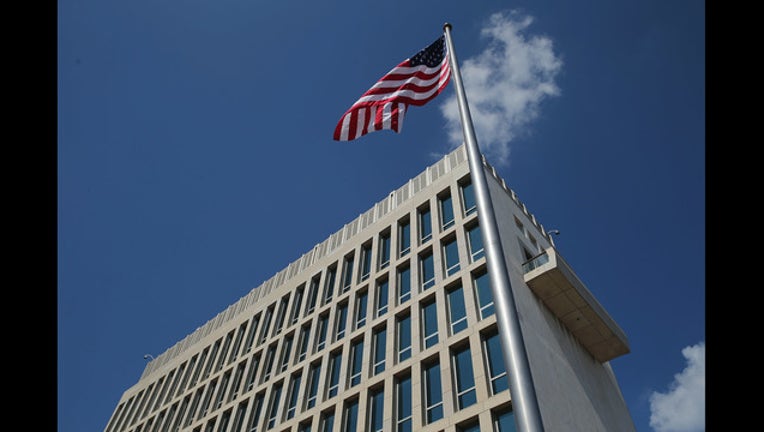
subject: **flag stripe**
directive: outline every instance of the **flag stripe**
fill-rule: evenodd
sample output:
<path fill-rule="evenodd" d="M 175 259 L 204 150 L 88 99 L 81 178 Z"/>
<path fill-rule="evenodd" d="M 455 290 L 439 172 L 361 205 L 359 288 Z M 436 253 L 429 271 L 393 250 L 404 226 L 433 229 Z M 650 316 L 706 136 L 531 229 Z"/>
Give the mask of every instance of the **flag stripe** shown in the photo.
<path fill-rule="evenodd" d="M 443 35 L 438 40 L 412 57 L 405 60 L 382 77 L 353 104 L 342 117 L 335 128 L 334 139 L 341 141 L 351 141 L 370 132 L 386 129 L 400 132 L 405 114 L 409 105 L 422 106 L 441 93 L 450 80 L 450 71 L 449 58 Z M 439 62 L 436 66 L 429 66 L 425 64 L 411 65 L 422 60 Z"/>

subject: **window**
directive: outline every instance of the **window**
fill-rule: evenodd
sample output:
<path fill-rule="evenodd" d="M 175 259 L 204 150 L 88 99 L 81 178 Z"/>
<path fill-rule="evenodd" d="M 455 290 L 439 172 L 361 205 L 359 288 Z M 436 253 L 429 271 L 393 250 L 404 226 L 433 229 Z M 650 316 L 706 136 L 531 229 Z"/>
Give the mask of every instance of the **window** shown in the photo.
<path fill-rule="evenodd" d="M 306 421 L 308 422 L 301 423 L 298 427 L 298 432 L 311 432 L 311 420 Z"/>
<path fill-rule="evenodd" d="M 310 325 L 305 325 L 307 326 L 302 327 L 299 338 L 299 349 L 298 353 L 297 362 L 303 361 L 306 357 L 308 348 L 309 341 Z"/>
<path fill-rule="evenodd" d="M 484 337 L 483 342 L 484 352 L 492 394 L 496 394 L 504 390 L 508 390 L 508 380 L 500 341 L 498 333 L 494 333 Z"/>
<path fill-rule="evenodd" d="M 284 339 L 284 343 L 282 348 L 281 359 L 279 370 L 279 372 L 284 372 L 288 368 L 293 341 L 293 337 L 290 335 Z"/>
<path fill-rule="evenodd" d="M 440 366 L 437 361 L 424 367 L 423 374 L 424 403 L 425 409 L 425 420 L 427 424 L 431 423 L 443 418 L 443 408 Z"/>
<path fill-rule="evenodd" d="M 180 396 L 184 392 L 186 388 L 186 384 L 190 374 L 194 367 L 197 356 L 193 356 L 189 362 L 184 375 L 177 392 L 175 396 Z"/>
<path fill-rule="evenodd" d="M 223 376 L 221 380 L 221 384 L 215 401 L 213 409 L 217 409 L 221 407 L 223 403 L 226 391 L 227 391 L 231 376 L 231 370 L 228 370 Z"/>
<path fill-rule="evenodd" d="M 266 429 L 271 429 L 276 425 L 280 399 L 282 387 L 282 383 L 279 383 L 274 386 L 269 403 L 268 414 L 268 418 L 267 425 Z"/>
<path fill-rule="evenodd" d="M 472 183 L 463 183 L 460 188 L 462 195 L 463 209 L 465 216 L 469 216 L 477 211 L 476 203 Z"/>
<path fill-rule="evenodd" d="M 371 241 L 361 247 L 361 268 L 360 281 L 364 281 L 368 279 L 371 273 L 372 263 L 372 246 Z"/>
<path fill-rule="evenodd" d="M 239 395 L 239 391 L 245 368 L 246 368 L 246 361 L 243 361 L 238 364 L 230 390 L 227 402 L 230 402 L 235 399 Z"/>
<path fill-rule="evenodd" d="M 478 301 L 478 306 L 480 315 L 480 319 L 484 319 L 494 314 L 494 304 L 490 286 L 490 283 L 488 273 L 482 273 L 474 278 L 474 282 L 476 297 Z"/>
<path fill-rule="evenodd" d="M 278 311 L 276 316 L 274 332 L 274 336 L 278 335 L 282 330 L 285 319 L 287 307 L 289 302 L 289 295 L 285 295 L 282 299 L 280 303 Z"/>
<path fill-rule="evenodd" d="M 345 257 L 344 262 L 342 280 L 342 284 L 341 293 L 344 293 L 351 289 L 352 283 L 352 276 L 353 272 L 354 258 L 352 254 Z"/>
<path fill-rule="evenodd" d="M 165 395 L 171 395 L 175 385 L 177 381 L 176 373 L 176 369 L 173 369 L 170 373 L 160 394 L 159 398 L 157 402 L 157 406 L 162 406 L 168 402 L 169 397 L 165 398 Z"/>
<path fill-rule="evenodd" d="M 376 329 L 373 335 L 373 374 L 375 375 L 385 370 L 386 344 L 386 329 L 384 326 Z"/>
<path fill-rule="evenodd" d="M 361 382 L 363 354 L 363 338 L 351 344 L 350 355 L 349 386 L 349 387 L 353 387 Z"/>
<path fill-rule="evenodd" d="M 246 340 L 243 354 L 249 353 L 251 351 L 253 343 L 254 342 L 256 333 L 258 329 L 258 325 L 260 320 L 260 315 L 259 313 L 253 317 L 247 337 L 247 340 Z"/>
<path fill-rule="evenodd" d="M 218 425 L 217 431 L 220 432 L 225 432 L 227 428 L 230 418 L 231 412 L 230 408 L 228 411 L 224 412 Z"/>
<path fill-rule="evenodd" d="M 320 275 L 317 275 L 312 278 L 309 288 L 305 315 L 307 315 L 313 312 L 315 309 L 316 304 L 318 295 L 318 291 Z"/>
<path fill-rule="evenodd" d="M 447 291 L 447 297 L 449 317 L 450 329 L 452 335 L 456 334 L 461 331 L 466 329 L 468 324 L 467 319 L 463 291 L 461 284 Z"/>
<path fill-rule="evenodd" d="M 216 372 L 221 370 L 226 363 L 226 358 L 228 355 L 228 351 L 234 338 L 235 330 L 228 333 L 225 339 L 215 370 Z"/>
<path fill-rule="evenodd" d="M 208 412 L 208 410 L 211 398 L 217 386 L 217 380 L 214 380 L 209 383 L 207 387 L 207 391 L 205 392 L 203 401 L 197 419 L 198 420 L 205 416 Z"/>
<path fill-rule="evenodd" d="M 388 267 L 390 263 L 390 253 L 391 241 L 390 234 L 389 230 L 380 234 L 379 243 L 379 269 L 381 270 Z"/>
<path fill-rule="evenodd" d="M 328 374 L 328 378 L 327 393 L 326 400 L 337 395 L 339 387 L 339 380 L 342 354 L 338 350 L 338 352 L 332 354 L 330 358 Z"/>
<path fill-rule="evenodd" d="M 485 251 L 484 249 L 480 226 L 476 224 L 468 228 L 467 229 L 470 253 L 472 262 L 474 262 L 485 256 Z"/>
<path fill-rule="evenodd" d="M 300 374 L 295 374 L 291 379 L 288 396 L 288 402 L 286 416 L 286 420 L 293 418 L 296 412 L 297 402 L 298 399 L 301 381 L 301 377 Z"/>
<path fill-rule="evenodd" d="M 327 270 L 327 274 L 324 286 L 323 304 L 328 304 L 331 300 L 333 296 L 334 288 L 336 277 L 336 266 L 332 266 Z"/>
<path fill-rule="evenodd" d="M 358 293 L 356 300 L 355 317 L 355 328 L 357 329 L 365 325 L 366 322 L 367 312 L 368 294 L 365 290 L 364 292 Z"/>
<path fill-rule="evenodd" d="M 358 399 L 346 403 L 342 428 L 341 427 L 341 432 L 357 432 L 358 414 Z"/>
<path fill-rule="evenodd" d="M 186 413 L 186 409 L 188 406 L 190 399 L 190 394 L 184 398 L 182 402 L 179 410 L 172 427 L 172 431 L 176 431 L 180 429 L 182 420 Z"/>
<path fill-rule="evenodd" d="M 449 228 L 454 225 L 454 215 L 452 201 L 450 193 L 448 193 L 439 197 L 439 203 L 441 222 L 441 230 L 445 230 Z"/>
<path fill-rule="evenodd" d="M 494 432 L 516 432 L 516 427 L 515 422 L 514 415 L 513 411 L 506 410 L 497 413 L 493 413 L 493 418 Z"/>
<path fill-rule="evenodd" d="M 383 388 L 370 390 L 369 403 L 368 407 L 369 411 L 367 418 L 369 423 L 368 428 L 369 432 L 383 432 L 384 398 Z"/>
<path fill-rule="evenodd" d="M 202 386 L 196 392 L 190 407 L 186 421 L 184 426 L 188 427 L 192 423 L 200 400 L 204 389 Z"/>
<path fill-rule="evenodd" d="M 423 305 L 421 310 L 421 314 L 423 345 L 425 349 L 437 344 L 438 340 L 438 334 L 437 311 L 436 303 L 434 300 Z"/>
<path fill-rule="evenodd" d="M 325 348 L 326 340 L 328 325 L 328 313 L 319 317 L 318 322 L 316 338 L 316 352 L 323 350 Z"/>
<path fill-rule="evenodd" d="M 334 410 L 322 414 L 319 432 L 330 432 L 333 430 L 334 420 Z"/>
<path fill-rule="evenodd" d="M 289 325 L 296 324 L 300 317 L 300 311 L 302 299 L 303 298 L 304 286 L 300 286 L 297 290 L 295 294 L 294 301 L 291 311 L 291 315 Z"/>
<path fill-rule="evenodd" d="M 253 389 L 255 385 L 255 380 L 260 361 L 260 354 L 258 353 L 253 357 L 248 374 L 247 378 L 247 382 L 246 391 L 249 391 Z"/>
<path fill-rule="evenodd" d="M 260 336 L 259 343 L 264 343 L 267 339 L 273 312 L 275 306 L 270 306 L 266 311 Z"/>
<path fill-rule="evenodd" d="M 209 347 L 206 347 L 202 352 L 198 361 L 191 381 L 188 387 L 192 388 L 196 385 L 204 363 L 208 355 Z"/>
<path fill-rule="evenodd" d="M 420 256 L 420 272 L 421 290 L 425 290 L 435 285 L 435 277 L 433 256 L 431 252 L 425 254 Z"/>
<path fill-rule="evenodd" d="M 309 409 L 315 406 L 316 402 L 318 389 L 321 370 L 321 366 L 320 362 L 312 365 L 309 372 L 308 383 L 309 387 L 306 396 L 306 409 Z"/>
<path fill-rule="evenodd" d="M 337 311 L 335 318 L 335 341 L 339 340 L 345 336 L 346 325 L 347 319 L 347 311 L 348 307 L 347 303 L 338 306 Z"/>
<path fill-rule="evenodd" d="M 396 402 L 396 410 L 395 414 L 396 422 L 396 432 L 412 432 L 412 393 L 411 380 L 410 376 L 398 378 L 396 385 L 396 392 L 395 396 Z"/>
<path fill-rule="evenodd" d="M 420 245 L 432 239 L 432 234 L 431 215 L 429 207 L 424 207 L 418 210 L 419 230 L 419 235 Z"/>
<path fill-rule="evenodd" d="M 458 247 L 456 236 L 445 241 L 443 246 L 443 250 L 445 273 L 446 277 L 450 276 L 456 273 L 460 270 Z"/>
<path fill-rule="evenodd" d="M 213 346 L 212 351 L 209 357 L 202 379 L 205 379 L 209 377 L 212 371 L 212 367 L 221 344 L 222 338 L 216 341 Z"/>
<path fill-rule="evenodd" d="M 411 279 L 410 268 L 406 266 L 398 269 L 397 279 L 398 291 L 398 303 L 401 304 L 411 299 Z"/>
<path fill-rule="evenodd" d="M 388 309 L 388 300 L 389 284 L 387 279 L 378 282 L 376 292 L 376 307 L 375 316 L 379 317 L 387 313 Z"/>
<path fill-rule="evenodd" d="M 229 364 L 235 360 L 238 356 L 238 353 L 245 333 L 247 329 L 248 322 L 245 321 L 239 328 L 234 343 L 233 348 L 232 348 L 228 362 Z"/>
<path fill-rule="evenodd" d="M 403 257 L 410 252 L 410 224 L 407 218 L 399 222 L 398 229 L 398 253 L 399 257 Z"/>
<path fill-rule="evenodd" d="M 247 406 L 248 404 L 248 400 L 245 400 L 237 406 L 236 413 L 234 417 L 234 421 L 232 427 L 232 431 L 239 431 L 243 430 L 242 428 L 246 411 Z M 173 428 L 173 432 L 175 432 L 175 428 Z"/>
<path fill-rule="evenodd" d="M 453 363 L 452 368 L 454 372 L 455 384 L 457 392 L 457 409 L 463 409 L 476 403 L 476 391 L 469 345 L 454 352 L 452 358 Z"/>
<path fill-rule="evenodd" d="M 397 327 L 397 333 L 398 341 L 397 345 L 398 349 L 398 361 L 400 362 L 410 358 L 412 353 L 411 340 L 411 323 L 410 316 L 408 315 L 398 318 Z"/>
<path fill-rule="evenodd" d="M 250 417 L 250 422 L 248 430 L 250 432 L 257 432 L 260 418 L 260 413 L 261 413 L 264 400 L 264 391 L 255 396 L 254 400 L 253 407 Z"/>
<path fill-rule="evenodd" d="M 272 367 L 274 360 L 276 349 L 276 345 L 274 344 L 269 347 L 266 352 L 263 367 L 263 372 L 260 381 L 261 384 L 267 382 L 271 376 Z"/>

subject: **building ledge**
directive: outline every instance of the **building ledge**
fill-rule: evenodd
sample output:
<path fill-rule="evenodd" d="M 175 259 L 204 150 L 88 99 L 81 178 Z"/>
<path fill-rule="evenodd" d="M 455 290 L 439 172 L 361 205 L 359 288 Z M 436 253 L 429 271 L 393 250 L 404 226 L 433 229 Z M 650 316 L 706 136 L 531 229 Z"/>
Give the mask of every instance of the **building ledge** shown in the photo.
<path fill-rule="evenodd" d="M 599 362 L 605 362 L 630 352 L 628 341 L 625 334 L 575 274 L 566 261 L 558 254 L 554 248 L 550 247 L 540 254 L 523 264 L 524 280 L 531 289 L 565 326 Z"/>

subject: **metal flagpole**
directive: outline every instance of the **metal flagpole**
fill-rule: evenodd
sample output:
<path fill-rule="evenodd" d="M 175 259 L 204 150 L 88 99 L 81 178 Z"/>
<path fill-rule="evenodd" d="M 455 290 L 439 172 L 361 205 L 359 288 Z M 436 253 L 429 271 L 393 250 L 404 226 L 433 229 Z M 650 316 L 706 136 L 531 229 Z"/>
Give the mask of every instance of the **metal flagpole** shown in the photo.
<path fill-rule="evenodd" d="M 456 92 L 472 181 L 474 188 L 479 222 L 486 253 L 487 265 L 494 302 L 502 349 L 509 382 L 509 387 L 516 424 L 520 432 L 540 432 L 544 431 L 514 299 L 509 279 L 504 253 L 501 245 L 498 228 L 482 162 L 482 156 L 479 150 L 463 86 L 456 56 L 450 33 L 451 25 L 447 22 L 444 26 L 445 35 Z"/>

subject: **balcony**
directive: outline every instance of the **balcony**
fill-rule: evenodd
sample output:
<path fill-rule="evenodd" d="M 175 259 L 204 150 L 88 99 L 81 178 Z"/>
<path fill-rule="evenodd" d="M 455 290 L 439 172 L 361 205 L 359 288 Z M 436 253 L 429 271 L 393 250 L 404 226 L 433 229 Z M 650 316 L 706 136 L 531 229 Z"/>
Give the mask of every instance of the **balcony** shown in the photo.
<path fill-rule="evenodd" d="M 575 274 L 571 268 L 553 248 L 549 248 L 522 265 L 525 282 L 531 289 L 580 342 L 589 353 L 599 362 L 606 362 L 629 352 L 628 341 L 625 334 Z"/>

